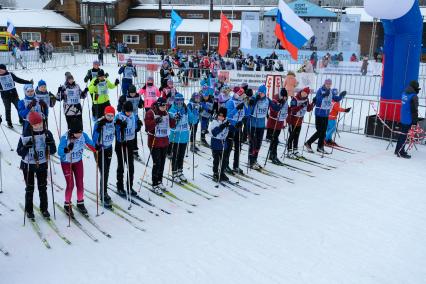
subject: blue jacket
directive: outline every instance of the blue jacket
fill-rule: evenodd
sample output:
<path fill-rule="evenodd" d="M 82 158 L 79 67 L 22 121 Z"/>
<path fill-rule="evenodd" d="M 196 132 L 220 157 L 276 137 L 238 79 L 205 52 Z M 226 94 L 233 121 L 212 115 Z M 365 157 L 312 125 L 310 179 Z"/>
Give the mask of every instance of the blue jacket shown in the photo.
<path fill-rule="evenodd" d="M 413 88 L 412 87 L 408 87 L 402 95 L 401 104 L 402 102 L 401 109 L 401 115 L 400 120 L 401 124 L 410 125 L 416 125 L 418 121 L 418 97 Z"/>
<path fill-rule="evenodd" d="M 199 122 L 200 114 L 199 107 L 200 109 L 200 103 L 198 103 L 194 102 L 191 98 L 191 100 L 188 104 L 188 111 L 193 113 L 193 115 L 191 119 L 189 119 L 189 123 L 192 125 L 196 124 Z"/>
<path fill-rule="evenodd" d="M 32 111 L 35 111 L 40 113 L 44 119 L 46 119 L 48 115 L 48 106 L 44 109 L 42 109 L 39 103 L 39 101 L 35 96 L 31 97 L 25 96 L 25 98 L 24 99 L 19 101 L 18 104 L 18 113 L 21 118 L 24 119 L 24 123 L 23 128 L 24 129 L 28 128 L 29 124 L 28 120 L 27 122 L 27 118 L 28 114 Z M 32 107 L 31 109 L 27 107 L 28 105 L 34 98 L 37 102 L 36 106 Z"/>
<path fill-rule="evenodd" d="M 107 120 L 101 131 L 99 131 L 98 132 L 100 119 L 96 122 L 94 126 L 92 135 L 92 139 L 95 144 L 99 145 L 105 149 L 107 149 L 111 148 L 114 140 L 115 134 L 115 128 L 114 121 L 108 122 Z M 102 138 L 100 135 L 102 132 Z"/>
<path fill-rule="evenodd" d="M 249 108 L 244 104 L 244 105 L 243 109 L 239 110 L 236 108 L 240 103 L 244 103 L 244 101 L 242 100 L 236 100 L 235 98 L 231 98 L 231 99 L 227 101 L 225 106 L 227 109 L 227 119 L 230 123 L 230 125 L 235 126 L 235 125 L 238 121 L 242 121 L 244 117 L 246 117 L 250 115 Z"/>
<path fill-rule="evenodd" d="M 269 107 L 276 111 L 280 111 L 280 105 L 275 103 L 266 96 L 262 98 L 260 98 L 257 93 L 255 96 L 254 96 L 249 100 L 253 101 L 255 101 L 255 105 L 253 106 L 249 106 L 250 119 L 249 119 L 248 123 L 249 127 L 260 128 L 265 128 L 266 124 L 266 120 L 267 114 Z"/>
<path fill-rule="evenodd" d="M 76 163 L 82 160 L 82 157 L 85 146 L 93 152 L 95 152 L 95 146 L 93 142 L 85 132 L 83 132 L 82 136 L 78 139 L 74 141 L 74 147 L 71 153 L 65 153 L 64 150 L 69 144 L 69 141 L 68 132 L 61 137 L 60 142 L 58 149 L 58 154 L 62 163 Z"/>
<path fill-rule="evenodd" d="M 177 113 L 179 113 L 181 118 L 176 123 L 176 127 L 170 130 L 169 141 L 172 143 L 188 143 L 190 133 L 189 122 L 194 120 L 194 113 L 188 110 L 188 108 L 184 105 L 178 108 L 174 103 L 169 110 L 169 116 L 173 119 L 175 119 Z"/>
<path fill-rule="evenodd" d="M 118 72 L 118 74 L 123 74 L 123 80 L 128 80 L 132 81 L 133 77 L 137 77 L 137 75 L 136 68 L 132 65 L 123 65 L 125 66 L 121 66 Z"/>
<path fill-rule="evenodd" d="M 332 94 L 331 89 L 328 89 L 324 87 L 326 86 L 322 86 L 317 92 L 315 97 L 313 101 L 315 105 L 315 116 L 322 117 L 328 117 L 331 109 L 332 107 L 332 100 L 339 101 L 343 98 L 343 97 L 336 94 Z"/>
<path fill-rule="evenodd" d="M 127 115 L 123 112 L 119 112 L 121 113 L 116 114 L 114 121 L 116 123 L 117 120 L 125 121 L 127 124 L 127 126 L 124 132 L 125 133 L 122 133 L 120 125 L 115 124 L 116 143 L 120 143 L 123 141 L 123 137 L 125 141 L 129 141 L 133 140 L 136 136 L 137 120 L 138 120 L 137 116 L 132 113 L 130 116 L 125 116 Z M 123 134 L 126 136 L 122 137 L 122 135 Z"/>
<path fill-rule="evenodd" d="M 216 119 L 217 120 L 213 120 L 210 126 L 211 138 L 211 150 L 216 151 L 221 150 L 219 151 L 226 150 L 228 147 L 227 138 L 229 130 L 230 129 L 226 128 L 221 129 L 220 127 L 226 120 L 224 122 L 220 122 Z"/>

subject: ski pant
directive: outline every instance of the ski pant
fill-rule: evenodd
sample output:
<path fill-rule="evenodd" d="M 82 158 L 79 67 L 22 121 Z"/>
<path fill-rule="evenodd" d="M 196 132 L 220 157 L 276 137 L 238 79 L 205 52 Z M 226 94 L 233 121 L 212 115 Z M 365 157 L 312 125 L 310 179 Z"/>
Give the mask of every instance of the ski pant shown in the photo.
<path fill-rule="evenodd" d="M 261 147 L 264 134 L 264 128 L 259 128 L 251 127 L 249 130 L 249 159 L 250 165 L 254 164 L 257 160 L 258 154 L 260 150 Z"/>
<path fill-rule="evenodd" d="M 152 174 L 152 185 L 155 186 L 161 184 L 164 173 L 165 161 L 166 161 L 167 153 L 167 147 L 163 147 L 161 148 L 152 148 L 151 150 L 151 154 L 153 163 Z"/>
<path fill-rule="evenodd" d="M 401 132 L 404 134 L 399 134 L 395 151 L 395 153 L 405 154 L 406 153 L 405 146 L 407 139 L 407 134 L 411 127 L 411 125 L 403 124 L 401 124 Z"/>
<path fill-rule="evenodd" d="M 242 143 L 245 143 L 247 140 L 248 136 L 248 132 L 249 128 L 247 123 L 247 119 L 245 118 L 242 120 L 243 122 L 242 136 L 241 139 L 240 139 Z"/>
<path fill-rule="evenodd" d="M 326 137 L 325 140 L 328 141 L 332 141 L 333 139 L 333 134 L 335 133 L 336 129 L 336 124 L 337 124 L 336 120 L 330 120 L 329 119 L 326 133 Z"/>
<path fill-rule="evenodd" d="M 223 150 L 212 150 L 213 160 L 213 173 L 216 174 L 222 175 L 223 174 L 227 163 L 228 163 L 227 158 Z M 223 160 L 221 163 L 222 157 L 223 155 Z M 219 171 L 219 166 L 220 168 L 220 174 Z"/>
<path fill-rule="evenodd" d="M 241 128 L 235 128 L 234 126 L 230 126 L 227 138 L 227 144 L 228 146 L 226 150 L 225 148 L 225 152 L 224 157 L 225 155 L 226 159 L 224 159 L 224 168 L 228 167 L 229 165 L 230 153 L 231 155 L 232 148 L 234 148 L 233 167 L 235 169 L 239 168 L 240 153 L 241 145 L 240 139 L 242 134 L 240 133 L 242 132 Z"/>
<path fill-rule="evenodd" d="M 5 112 L 6 120 L 8 124 L 12 124 L 11 115 L 11 105 L 13 104 L 18 112 L 18 107 L 19 97 L 17 92 L 15 88 L 11 90 L 6 92 L 1 92 L 1 97 L 5 108 Z M 18 121 L 23 122 L 23 120 L 20 116 Z"/>
<path fill-rule="evenodd" d="M 195 142 L 196 140 L 197 131 L 198 127 L 198 121 L 197 123 L 192 125 L 191 129 L 190 142 Z"/>
<path fill-rule="evenodd" d="M 172 161 L 172 172 L 181 171 L 183 170 L 183 166 L 185 154 L 187 143 L 171 143 L 172 158 L 171 163 Z"/>
<path fill-rule="evenodd" d="M 111 101 L 108 101 L 101 104 L 93 104 L 92 107 L 92 115 L 95 120 L 97 120 L 102 117 L 104 116 L 104 111 L 106 107 L 111 105 L 110 102 Z"/>
<path fill-rule="evenodd" d="M 47 168 L 40 170 L 36 170 L 30 169 L 26 166 L 22 168 L 23 175 L 26 184 L 25 193 L 25 212 L 33 212 L 33 198 L 35 177 L 36 175 L 37 179 L 37 186 L 39 191 L 40 205 L 40 209 L 42 212 L 47 211 L 48 207 L 47 184 Z"/>
<path fill-rule="evenodd" d="M 310 145 L 318 139 L 318 149 L 323 149 L 324 145 L 324 141 L 326 133 L 328 122 L 328 117 L 322 117 L 316 116 L 315 119 L 316 131 L 306 143 Z"/>
<path fill-rule="evenodd" d="M 82 115 L 76 115 L 74 116 L 65 116 L 68 128 L 69 129 L 70 129 L 72 125 L 83 125 L 82 119 Z"/>
<path fill-rule="evenodd" d="M 16 70 L 17 69 L 17 65 L 19 64 L 23 70 L 24 68 L 25 70 L 25 66 L 24 66 L 21 58 L 15 58 L 14 62 L 14 66 Z"/>
<path fill-rule="evenodd" d="M 84 190 L 83 179 L 84 173 L 83 162 L 81 159 L 79 162 L 73 163 L 61 163 L 61 165 L 65 179 L 66 179 L 65 202 L 67 203 L 71 203 L 72 194 L 74 186 L 74 178 L 77 189 L 77 201 L 84 201 Z"/>
<path fill-rule="evenodd" d="M 270 142 L 269 153 L 270 151 L 269 158 L 272 159 L 277 158 L 277 149 L 279 142 L 279 136 L 281 132 L 281 129 L 275 129 L 277 130 L 269 129 L 267 129 L 272 131 L 272 133 L 270 135 Z"/>
<path fill-rule="evenodd" d="M 129 87 L 132 85 L 133 81 L 132 79 L 124 78 L 122 80 L 121 86 L 122 90 L 122 94 L 125 95 L 127 95 Z"/>
<path fill-rule="evenodd" d="M 289 136 L 287 142 L 287 146 L 288 152 L 293 151 L 297 151 L 298 147 L 299 138 L 301 130 L 302 125 L 298 126 L 289 124 L 289 130 L 288 128 L 289 134 Z"/>
<path fill-rule="evenodd" d="M 107 193 L 109 174 L 112 157 L 112 147 L 110 147 L 97 152 L 98 154 L 98 166 L 100 174 L 100 188 L 101 196 Z M 96 158 L 96 152 L 95 154 L 95 160 Z"/>
<path fill-rule="evenodd" d="M 118 143 L 116 142 L 115 146 L 115 150 L 117 158 L 117 190 L 124 190 L 124 164 L 126 164 L 128 168 L 128 173 L 129 177 L 127 180 L 126 187 L 127 191 L 133 190 L 134 168 L 134 159 L 132 143 L 129 140 L 126 144 Z M 126 154 L 127 151 L 127 156 Z"/>

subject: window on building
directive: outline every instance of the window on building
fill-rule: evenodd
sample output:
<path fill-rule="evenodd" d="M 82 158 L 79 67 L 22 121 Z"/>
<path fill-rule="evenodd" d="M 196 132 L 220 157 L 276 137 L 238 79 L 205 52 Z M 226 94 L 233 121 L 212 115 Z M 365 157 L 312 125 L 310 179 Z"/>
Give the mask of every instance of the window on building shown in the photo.
<path fill-rule="evenodd" d="M 104 7 L 103 5 L 91 5 L 89 10 L 90 12 L 90 23 L 95 25 L 99 25 L 104 23 L 105 20 Z"/>
<path fill-rule="evenodd" d="M 240 41 L 239 37 L 232 37 L 231 47 L 239 47 L 240 43 Z"/>
<path fill-rule="evenodd" d="M 61 42 L 66 43 L 79 43 L 79 34 L 77 33 L 61 33 Z"/>
<path fill-rule="evenodd" d="M 183 46 L 193 46 L 194 44 L 194 37 L 192 36 L 178 36 L 177 39 L 177 44 Z"/>
<path fill-rule="evenodd" d="M 21 35 L 22 40 L 27 40 L 31 42 L 36 41 L 40 42 L 41 40 L 41 33 L 39 32 L 22 32 Z"/>
<path fill-rule="evenodd" d="M 115 6 L 113 5 L 106 5 L 105 12 L 106 10 L 106 17 L 107 25 L 110 26 L 114 26 L 115 24 Z"/>
<path fill-rule="evenodd" d="M 127 44 L 139 44 L 139 35 L 135 35 L 125 34 L 123 36 L 123 42 Z"/>
<path fill-rule="evenodd" d="M 80 23 L 84 25 L 87 25 L 89 23 L 89 19 L 88 4 L 80 4 Z"/>
<path fill-rule="evenodd" d="M 187 18 L 198 19 L 202 19 L 204 18 L 203 14 L 195 13 L 189 13 L 188 15 L 187 13 Z"/>
<path fill-rule="evenodd" d="M 164 45 L 164 35 L 155 35 L 155 45 Z"/>
<path fill-rule="evenodd" d="M 210 37 L 210 46 L 218 46 L 219 40 L 219 38 L 217 37 Z"/>

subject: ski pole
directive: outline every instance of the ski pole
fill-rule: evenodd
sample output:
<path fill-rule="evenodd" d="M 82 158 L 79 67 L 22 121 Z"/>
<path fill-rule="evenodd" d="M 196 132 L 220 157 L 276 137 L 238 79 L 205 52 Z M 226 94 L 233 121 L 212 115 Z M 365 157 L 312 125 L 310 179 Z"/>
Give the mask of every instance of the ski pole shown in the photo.
<path fill-rule="evenodd" d="M 180 143 L 181 134 L 180 132 L 182 131 L 179 131 L 179 135 L 177 143 L 176 151 L 176 155 L 174 163 L 175 168 L 177 168 L 178 161 L 179 157 Z M 173 188 L 175 177 L 173 174 L 173 166 L 172 169 L 172 182 L 171 187 Z"/>
<path fill-rule="evenodd" d="M 90 104 L 88 100 L 87 106 L 88 110 L 89 118 L 90 132 L 93 133 L 92 130 L 92 117 L 90 108 Z M 97 113 L 96 115 L 96 119 L 98 117 Z M 98 109 L 97 107 L 97 111 L 98 113 Z M 84 99 L 83 102 L 85 101 Z"/>
<path fill-rule="evenodd" d="M 10 151 L 14 151 L 6 134 L 4 131 L 3 127 L 0 123 L 0 127 L 2 131 L 6 141 L 7 141 L 8 144 L 10 148 Z"/>
<path fill-rule="evenodd" d="M 306 132 L 304 144 L 302 148 L 302 155 L 301 153 L 302 157 L 304 152 L 305 147 L 304 145 L 306 144 L 307 138 L 309 132 L 310 124 L 312 116 L 312 114 L 314 110 L 312 109 L 309 116 L 308 123 L 308 127 Z"/>
<path fill-rule="evenodd" d="M 192 141 L 193 141 L 192 144 L 193 146 L 192 157 L 193 155 L 192 160 L 192 178 L 194 181 L 195 177 L 195 134 L 194 127 L 198 126 L 195 124 L 193 124 L 192 127 L 191 133 L 193 138 Z"/>
<path fill-rule="evenodd" d="M 225 148 L 225 144 L 223 140 L 221 141 L 222 143 L 222 150 L 219 166 L 218 176 L 216 188 L 218 188 L 221 180 L 223 167 L 223 160 Z"/>
<path fill-rule="evenodd" d="M 150 159 L 152 155 L 152 151 L 154 151 L 154 147 L 156 138 L 155 134 L 154 134 L 153 141 L 151 148 L 151 152 L 150 150 L 149 154 L 145 167 L 144 172 L 142 176 L 140 186 L 138 191 L 140 192 L 140 190 L 142 186 L 142 184 L 146 175 L 147 169 Z M 156 133 L 156 129 L 155 132 L 153 132 Z"/>
<path fill-rule="evenodd" d="M 59 129 L 58 124 L 56 113 L 56 112 L 53 108 L 53 111 L 55 123 L 56 128 L 58 135 L 59 140 L 61 137 L 60 138 L 60 133 Z"/>
<path fill-rule="evenodd" d="M 129 166 L 130 159 L 128 149 L 128 145 L 126 141 L 126 156 L 127 162 L 126 166 L 127 170 L 127 184 L 126 182 L 127 187 L 127 191 L 129 198 L 129 205 L 128 210 L 131 210 L 132 206 L 132 202 L 131 187 L 130 177 Z"/>
<path fill-rule="evenodd" d="M 276 143 L 273 141 L 275 140 L 275 136 L 277 125 L 282 109 L 281 108 L 277 115 L 275 124 L 270 143 L 270 148 L 269 146 L 268 150 L 264 164 L 264 166 L 265 168 L 271 151 L 272 143 Z M 278 145 L 278 141 L 277 142 L 277 147 Z M 278 136 L 277 139 L 278 140 Z"/>
<path fill-rule="evenodd" d="M 3 185 L 2 170 L 2 152 L 0 149 L 0 193 L 3 193 Z"/>
<path fill-rule="evenodd" d="M 96 216 L 99 216 L 99 194 L 98 196 L 99 188 L 99 175 L 98 171 L 99 165 L 99 153 L 100 152 L 96 151 L 96 208 L 97 212 Z"/>

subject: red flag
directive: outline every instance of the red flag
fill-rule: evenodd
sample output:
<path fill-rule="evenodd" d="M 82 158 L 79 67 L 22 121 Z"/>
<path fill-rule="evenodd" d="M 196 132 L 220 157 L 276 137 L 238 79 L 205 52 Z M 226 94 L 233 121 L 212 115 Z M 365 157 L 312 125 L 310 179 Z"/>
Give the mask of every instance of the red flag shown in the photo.
<path fill-rule="evenodd" d="M 226 53 L 229 47 L 229 45 L 228 34 L 232 31 L 233 27 L 232 23 L 231 23 L 223 13 L 221 13 L 221 25 L 219 41 L 219 45 L 218 52 L 221 56 L 225 56 Z"/>
<path fill-rule="evenodd" d="M 110 37 L 108 29 L 106 22 L 104 24 L 104 37 L 105 47 L 108 47 L 110 44 Z"/>

